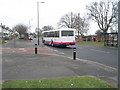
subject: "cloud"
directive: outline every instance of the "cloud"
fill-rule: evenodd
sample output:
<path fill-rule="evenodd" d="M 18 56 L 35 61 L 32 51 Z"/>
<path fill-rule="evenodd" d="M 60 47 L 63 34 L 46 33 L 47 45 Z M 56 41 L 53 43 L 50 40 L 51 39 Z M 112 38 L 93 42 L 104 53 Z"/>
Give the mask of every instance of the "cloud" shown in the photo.
<path fill-rule="evenodd" d="M 39 4 L 39 11 L 40 23 L 40 27 L 43 27 L 45 25 L 53 25 L 51 26 L 56 27 L 56 25 L 59 21 L 62 16 L 69 12 L 71 12 L 80 13 L 81 17 L 86 12 L 85 8 L 86 4 L 87 4 L 93 0 L 84 0 L 84 1 L 82 0 L 0 0 L 1 5 L 0 6 L 0 10 L 1 14 L 0 15 L 0 19 L 1 23 L 2 23 L 9 26 L 9 27 L 13 27 L 15 24 L 19 23 L 23 23 L 27 25 L 29 25 L 29 19 L 34 19 L 31 22 L 31 24 L 33 29 L 34 31 L 34 29 L 37 25 L 37 3 L 38 1 L 40 2 L 44 1 L 46 3 L 42 4 L 43 3 Z"/>

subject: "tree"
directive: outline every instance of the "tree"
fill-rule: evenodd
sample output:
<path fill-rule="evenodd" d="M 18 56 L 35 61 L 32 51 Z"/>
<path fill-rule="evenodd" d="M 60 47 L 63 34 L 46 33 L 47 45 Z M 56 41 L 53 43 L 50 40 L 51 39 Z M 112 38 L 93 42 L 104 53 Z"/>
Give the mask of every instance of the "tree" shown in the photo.
<path fill-rule="evenodd" d="M 26 31 L 27 33 L 28 27 L 27 26 L 22 24 L 20 24 L 16 25 L 14 28 L 13 26 L 13 30 L 16 30 L 19 34 L 21 38 L 21 35 L 25 33 Z"/>
<path fill-rule="evenodd" d="M 100 30 L 98 30 L 94 33 L 97 35 L 101 35 L 102 33 L 102 31 Z"/>
<path fill-rule="evenodd" d="M 94 33 L 97 35 L 97 40 L 99 41 L 103 41 L 103 34 L 101 33 L 104 33 L 100 30 L 98 30 Z"/>
<path fill-rule="evenodd" d="M 41 29 L 44 31 L 53 30 L 54 28 L 52 26 L 48 25 L 49 26 L 45 26 Z"/>
<path fill-rule="evenodd" d="M 110 27 L 112 27 L 112 25 L 114 25 L 117 21 L 116 17 L 117 19 L 117 2 L 113 1 L 115 2 L 110 1 L 112 2 L 108 1 L 105 2 L 101 1 L 99 1 L 101 2 L 93 2 L 88 6 L 86 6 L 86 7 L 89 12 L 88 14 L 90 19 L 95 20 L 93 21 L 97 22 L 98 25 L 101 31 L 102 29 L 103 32 L 107 32 Z"/>
<path fill-rule="evenodd" d="M 83 37 L 84 33 L 87 33 L 89 25 L 85 18 L 81 18 L 79 13 L 77 14 L 73 14 L 75 13 L 71 12 L 63 16 L 60 20 L 58 24 L 58 27 L 62 28 L 60 27 L 72 28 L 76 29 L 78 34 L 78 38 L 79 38 L 79 34 L 81 34 Z M 79 42 L 79 39 L 78 40 Z"/>
<path fill-rule="evenodd" d="M 80 23 L 78 24 L 80 24 L 78 30 L 79 30 L 81 35 L 84 36 L 83 34 L 86 33 L 86 35 L 89 29 L 89 24 L 87 19 L 83 17 L 80 21 L 79 19 Z M 76 29 L 77 29 L 77 28 L 76 27 Z"/>
<path fill-rule="evenodd" d="M 62 17 L 59 22 L 58 25 L 60 27 L 73 28 L 77 27 L 75 26 L 77 15 L 75 14 L 72 13 L 74 12 L 71 12 L 67 14 Z"/>

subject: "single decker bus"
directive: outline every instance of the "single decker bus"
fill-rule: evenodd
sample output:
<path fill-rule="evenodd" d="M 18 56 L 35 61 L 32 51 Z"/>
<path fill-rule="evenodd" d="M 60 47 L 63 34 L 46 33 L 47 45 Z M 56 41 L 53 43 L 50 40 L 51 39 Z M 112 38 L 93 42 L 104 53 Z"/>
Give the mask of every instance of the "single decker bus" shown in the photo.
<path fill-rule="evenodd" d="M 43 36 L 42 40 L 44 44 L 50 45 L 53 46 L 61 46 L 65 47 L 71 45 L 75 45 L 75 29 L 65 28 L 67 29 L 58 29 L 54 30 L 44 31 L 42 32 Z"/>

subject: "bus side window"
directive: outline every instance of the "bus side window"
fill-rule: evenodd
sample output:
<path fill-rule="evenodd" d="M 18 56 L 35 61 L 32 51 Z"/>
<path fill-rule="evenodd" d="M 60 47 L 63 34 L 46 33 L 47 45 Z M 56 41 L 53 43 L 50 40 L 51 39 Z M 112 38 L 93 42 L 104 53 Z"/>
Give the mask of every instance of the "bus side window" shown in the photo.
<path fill-rule="evenodd" d="M 74 35 L 73 31 L 70 31 L 68 36 L 74 36 Z"/>
<path fill-rule="evenodd" d="M 59 31 L 57 31 L 57 37 L 59 37 Z"/>
<path fill-rule="evenodd" d="M 47 32 L 47 37 L 50 37 L 50 32 Z"/>
<path fill-rule="evenodd" d="M 45 32 L 44 35 L 44 37 L 48 37 L 48 32 Z"/>
<path fill-rule="evenodd" d="M 59 31 L 55 31 L 55 37 L 59 37 Z"/>
<path fill-rule="evenodd" d="M 45 38 L 47 34 L 47 33 L 45 31 L 44 36 Z"/>
<path fill-rule="evenodd" d="M 49 35 L 49 37 L 54 37 L 54 32 L 50 32 Z"/>

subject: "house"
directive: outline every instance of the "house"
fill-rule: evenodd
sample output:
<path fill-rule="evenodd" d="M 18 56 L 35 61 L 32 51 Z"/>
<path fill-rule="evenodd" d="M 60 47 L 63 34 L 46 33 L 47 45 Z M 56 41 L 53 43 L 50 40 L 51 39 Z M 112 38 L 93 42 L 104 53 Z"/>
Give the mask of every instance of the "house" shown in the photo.
<path fill-rule="evenodd" d="M 79 36 L 79 41 L 98 41 L 97 38 L 97 36 L 95 35 L 89 35 L 87 36 Z M 75 40 L 78 41 L 78 36 L 76 34 Z"/>

